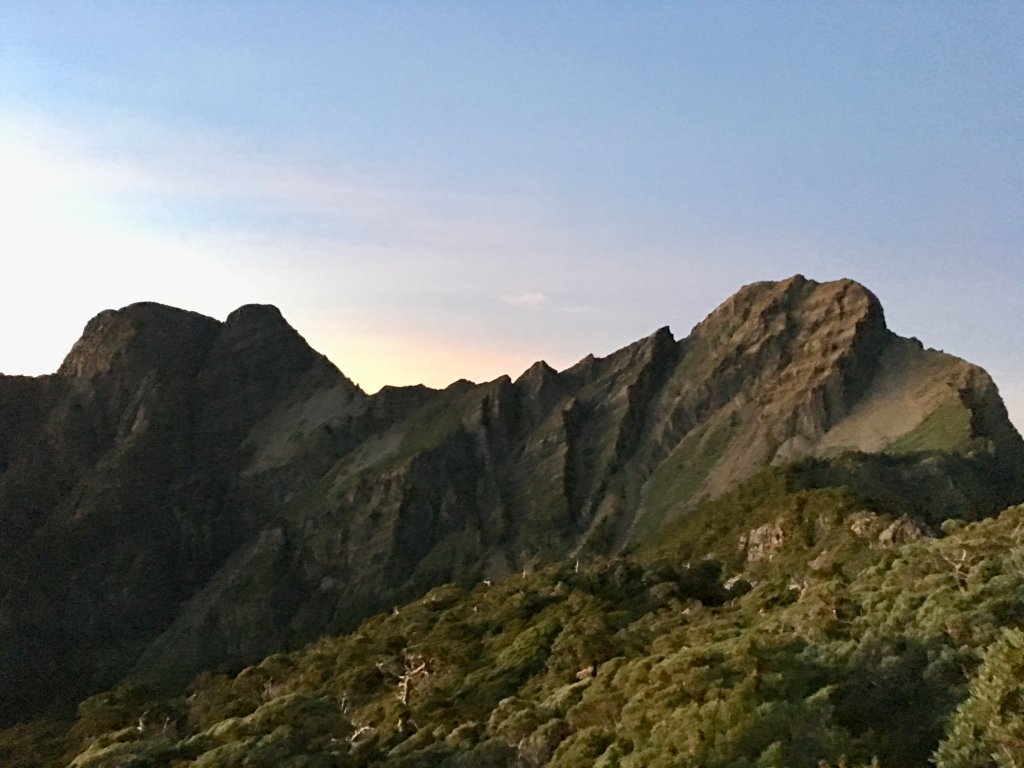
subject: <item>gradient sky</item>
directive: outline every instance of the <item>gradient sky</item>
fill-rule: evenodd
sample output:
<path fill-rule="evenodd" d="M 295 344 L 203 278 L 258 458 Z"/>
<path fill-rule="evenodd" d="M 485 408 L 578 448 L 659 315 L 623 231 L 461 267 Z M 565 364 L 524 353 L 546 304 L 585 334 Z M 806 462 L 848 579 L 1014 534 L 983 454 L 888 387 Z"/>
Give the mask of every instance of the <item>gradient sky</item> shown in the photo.
<path fill-rule="evenodd" d="M 563 368 L 590 352 L 603 355 L 668 323 L 679 337 L 743 283 L 801 273 L 818 280 L 853 276 L 880 295 L 892 329 L 985 366 L 996 379 L 1019 427 L 1024 421 L 1024 3 L 637 2 L 70 2 L 0 1 L 0 372 L 34 374 L 53 371 L 90 317 L 102 309 L 151 299 L 221 317 L 245 302 L 273 302 L 308 340 L 362 386 L 516 376 L 538 358 Z"/>

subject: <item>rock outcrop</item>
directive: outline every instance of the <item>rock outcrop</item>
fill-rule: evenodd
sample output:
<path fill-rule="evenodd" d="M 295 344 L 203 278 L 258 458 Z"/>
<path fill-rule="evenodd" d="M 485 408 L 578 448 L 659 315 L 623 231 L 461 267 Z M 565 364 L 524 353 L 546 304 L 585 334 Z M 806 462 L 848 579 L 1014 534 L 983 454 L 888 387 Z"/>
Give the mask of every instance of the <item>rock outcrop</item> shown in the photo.
<path fill-rule="evenodd" d="M 500 577 L 552 558 L 613 551 L 658 534 L 664 525 L 767 465 L 814 457 L 841 457 L 847 476 L 869 483 L 908 476 L 930 488 L 943 515 L 977 516 L 1021 499 L 1024 448 L 987 373 L 965 362 L 890 333 L 876 297 L 852 280 L 821 284 L 799 277 L 744 287 L 678 342 L 666 328 L 605 358 L 590 357 L 560 373 L 540 361 L 514 381 L 507 377 L 479 385 L 463 381 L 442 390 L 392 386 L 368 397 L 304 342 L 273 307 L 243 306 L 223 322 L 158 305 L 140 304 L 96 316 L 55 376 L 0 378 L 0 720 L 8 722 L 71 701 L 125 677 L 181 679 L 201 669 L 241 663 L 352 623 L 443 581 Z M 955 478 L 937 457 L 959 456 Z M 864 469 L 864 453 L 885 464 Z"/>

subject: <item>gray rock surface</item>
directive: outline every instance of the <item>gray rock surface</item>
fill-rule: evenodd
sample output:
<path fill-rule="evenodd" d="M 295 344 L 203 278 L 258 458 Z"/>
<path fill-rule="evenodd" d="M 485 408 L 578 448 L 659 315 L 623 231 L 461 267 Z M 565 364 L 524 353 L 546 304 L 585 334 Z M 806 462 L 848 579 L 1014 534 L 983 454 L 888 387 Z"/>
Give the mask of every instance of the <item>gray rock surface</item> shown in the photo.
<path fill-rule="evenodd" d="M 202 669 L 238 665 L 344 627 L 444 581 L 499 577 L 547 559 L 612 551 L 655 536 L 667 524 L 765 466 L 810 457 L 853 455 L 818 472 L 839 471 L 863 486 L 913 477 L 944 514 L 980 515 L 1019 500 L 1022 444 L 988 375 L 966 362 L 892 335 L 876 297 L 855 282 L 818 283 L 799 277 L 744 287 L 678 342 L 667 328 L 604 358 L 588 357 L 562 373 L 538 362 L 513 382 L 508 376 L 483 384 L 460 381 L 444 390 L 390 386 L 369 397 L 304 342 L 273 307 L 243 306 L 223 322 L 156 304 L 138 304 L 94 317 L 55 376 L 0 379 L 0 722 L 59 708 L 126 677 L 180 680 Z M 952 481 L 940 456 L 955 455 L 989 473 L 972 485 Z M 849 450 L 904 457 L 871 467 Z"/>

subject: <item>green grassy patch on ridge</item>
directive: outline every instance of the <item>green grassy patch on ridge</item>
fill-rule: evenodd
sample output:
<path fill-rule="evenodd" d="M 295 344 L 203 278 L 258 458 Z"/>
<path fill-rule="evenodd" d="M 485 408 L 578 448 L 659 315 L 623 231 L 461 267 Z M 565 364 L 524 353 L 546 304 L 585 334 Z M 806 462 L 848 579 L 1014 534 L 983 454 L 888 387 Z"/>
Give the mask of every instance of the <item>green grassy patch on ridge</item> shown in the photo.
<path fill-rule="evenodd" d="M 898 438 L 887 446 L 886 452 L 893 454 L 900 454 L 936 451 L 965 452 L 972 447 L 971 411 L 957 398 L 951 398 L 930 414 L 914 429 Z"/>
<path fill-rule="evenodd" d="M 735 435 L 734 422 L 730 419 L 715 428 L 705 425 L 690 433 L 657 468 L 648 481 L 644 496 L 644 512 L 639 528 L 638 540 L 646 540 L 657 534 L 673 512 L 678 511 L 692 502 L 705 481 L 709 473 L 719 461 Z"/>

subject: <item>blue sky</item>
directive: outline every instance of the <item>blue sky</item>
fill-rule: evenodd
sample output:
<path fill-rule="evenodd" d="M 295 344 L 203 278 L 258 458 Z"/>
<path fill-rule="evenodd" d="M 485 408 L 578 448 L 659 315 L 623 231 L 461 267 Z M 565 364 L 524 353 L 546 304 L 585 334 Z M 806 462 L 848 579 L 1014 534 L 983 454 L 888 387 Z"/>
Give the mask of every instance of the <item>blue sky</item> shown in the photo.
<path fill-rule="evenodd" d="M 371 392 L 379 385 L 516 375 L 538 358 L 563 367 L 590 352 L 605 354 L 668 323 L 679 337 L 743 283 L 801 273 L 819 279 L 853 276 L 880 295 L 893 329 L 982 364 L 995 376 L 1018 424 L 1024 424 L 1024 216 L 1024 4 L 1014 3 L 664 3 L 0 2 L 0 260 L 0 323 L 0 371 L 35 374 L 53 370 L 93 313 L 140 300 L 157 300 L 220 317 L 244 302 L 274 302 L 311 343 Z"/>

